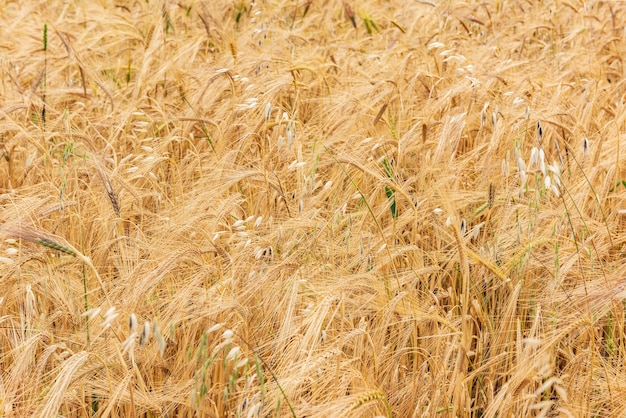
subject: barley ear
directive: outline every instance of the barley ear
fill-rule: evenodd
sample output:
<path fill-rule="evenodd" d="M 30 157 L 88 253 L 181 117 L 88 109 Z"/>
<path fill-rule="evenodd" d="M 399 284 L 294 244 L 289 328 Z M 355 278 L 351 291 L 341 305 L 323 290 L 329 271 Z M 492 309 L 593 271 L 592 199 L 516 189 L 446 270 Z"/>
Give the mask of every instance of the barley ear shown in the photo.
<path fill-rule="evenodd" d="M 364 405 L 372 401 L 376 400 L 380 400 L 385 404 L 387 412 L 387 416 L 391 418 L 392 414 L 391 407 L 385 395 L 380 391 L 371 391 L 373 392 L 368 392 L 360 396 L 356 401 L 352 403 L 350 407 L 350 411 L 354 411 Z"/>
<path fill-rule="evenodd" d="M 108 176 L 101 170 L 97 169 L 100 178 L 103 183 L 108 197 L 115 213 L 119 218 L 121 213 L 120 208 L 119 201 L 110 181 Z"/>

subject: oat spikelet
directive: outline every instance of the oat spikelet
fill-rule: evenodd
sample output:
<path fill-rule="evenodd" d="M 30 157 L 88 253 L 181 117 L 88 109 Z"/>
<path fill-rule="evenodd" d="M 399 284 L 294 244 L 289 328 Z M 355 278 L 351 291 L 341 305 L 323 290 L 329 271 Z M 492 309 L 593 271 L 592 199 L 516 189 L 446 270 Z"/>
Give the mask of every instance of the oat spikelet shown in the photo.
<path fill-rule="evenodd" d="M 151 325 L 149 321 L 145 321 L 144 324 L 142 332 L 140 336 L 140 340 L 139 341 L 140 345 L 144 345 L 149 341 L 151 332 Z"/>
<path fill-rule="evenodd" d="M 153 330 L 158 349 L 161 357 L 163 357 L 166 346 L 166 343 L 159 326 L 157 322 L 155 320 Z"/>

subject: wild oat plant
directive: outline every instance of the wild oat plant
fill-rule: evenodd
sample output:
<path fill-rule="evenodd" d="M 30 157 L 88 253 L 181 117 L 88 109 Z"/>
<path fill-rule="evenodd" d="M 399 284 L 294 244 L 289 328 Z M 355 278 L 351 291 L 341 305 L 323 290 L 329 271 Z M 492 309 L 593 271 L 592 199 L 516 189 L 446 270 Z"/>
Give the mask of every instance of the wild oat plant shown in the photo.
<path fill-rule="evenodd" d="M 2 5 L 0 36 L 0 416 L 83 417 L 493 417 L 526 416 L 621 417 L 626 415 L 625 257 L 626 253 L 626 68 L 626 2 L 591 0 L 448 1 L 257 0 L 46 1 L 29 0 Z"/>

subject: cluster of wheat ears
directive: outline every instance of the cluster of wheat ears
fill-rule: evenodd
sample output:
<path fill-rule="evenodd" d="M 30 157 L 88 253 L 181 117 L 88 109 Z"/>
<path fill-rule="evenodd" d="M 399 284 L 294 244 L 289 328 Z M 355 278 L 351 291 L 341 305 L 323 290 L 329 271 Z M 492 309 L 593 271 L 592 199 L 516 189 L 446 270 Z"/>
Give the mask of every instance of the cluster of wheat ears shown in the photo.
<path fill-rule="evenodd" d="M 626 412 L 626 266 L 626 162 L 622 153 L 626 115 L 625 44 L 626 2 L 597 0 L 399 1 L 244 0 L 30 1 L 0 4 L 0 416 L 258 417 L 387 417 L 624 416 Z"/>

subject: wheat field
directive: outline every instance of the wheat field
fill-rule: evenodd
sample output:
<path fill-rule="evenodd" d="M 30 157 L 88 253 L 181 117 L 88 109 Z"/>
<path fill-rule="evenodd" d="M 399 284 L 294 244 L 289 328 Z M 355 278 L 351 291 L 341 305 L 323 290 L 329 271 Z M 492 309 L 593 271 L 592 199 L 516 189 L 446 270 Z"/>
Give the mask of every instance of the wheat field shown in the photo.
<path fill-rule="evenodd" d="M 626 267 L 626 159 L 623 153 L 626 125 L 626 2 L 591 0 L 413 0 L 409 1 L 233 0 L 194 1 L 31 0 L 0 5 L 0 415 L 8 417 L 506 417 L 511 416 L 626 417 Z"/>

